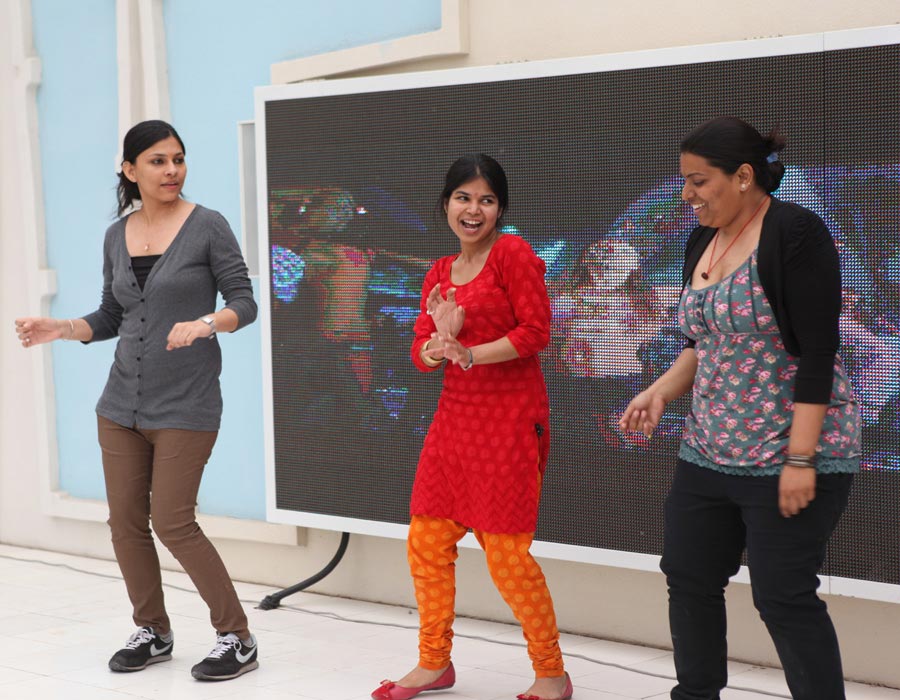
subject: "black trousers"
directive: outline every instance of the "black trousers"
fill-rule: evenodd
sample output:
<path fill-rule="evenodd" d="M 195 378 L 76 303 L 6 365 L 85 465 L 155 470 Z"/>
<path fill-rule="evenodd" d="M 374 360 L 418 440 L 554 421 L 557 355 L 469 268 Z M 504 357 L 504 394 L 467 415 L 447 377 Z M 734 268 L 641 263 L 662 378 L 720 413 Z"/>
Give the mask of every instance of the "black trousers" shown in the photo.
<path fill-rule="evenodd" d="M 828 540 L 846 506 L 853 474 L 818 474 L 815 500 L 795 517 L 783 518 L 778 509 L 778 476 L 730 476 L 680 460 L 665 505 L 664 550 L 661 565 L 669 587 L 669 615 L 678 685 L 671 691 L 672 700 L 719 700 L 719 691 L 727 685 L 726 613 L 724 591 L 730 577 L 738 571 L 742 553 L 746 546 L 754 603 L 772 638 L 783 667 L 794 700 L 841 700 L 845 698 L 840 653 L 836 634 L 824 602 L 815 594 L 819 584 L 817 573 L 822 564 Z"/>

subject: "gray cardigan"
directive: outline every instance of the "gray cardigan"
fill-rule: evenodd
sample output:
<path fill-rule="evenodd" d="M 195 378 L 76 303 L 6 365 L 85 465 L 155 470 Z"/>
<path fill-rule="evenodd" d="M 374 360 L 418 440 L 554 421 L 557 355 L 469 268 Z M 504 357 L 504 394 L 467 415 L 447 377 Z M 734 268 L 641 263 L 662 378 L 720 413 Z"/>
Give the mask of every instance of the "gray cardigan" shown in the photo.
<path fill-rule="evenodd" d="M 166 351 L 167 336 L 175 323 L 194 320 L 215 311 L 217 291 L 225 298 L 226 306 L 238 315 L 238 329 L 254 321 L 257 313 L 248 271 L 235 237 L 222 214 L 196 205 L 173 241 L 151 270 L 142 292 L 132 271 L 125 239 L 125 216 L 107 229 L 104 245 L 104 282 L 100 308 L 83 318 L 93 330 L 92 342 L 119 337 L 108 381 L 96 408 L 98 414 L 121 425 L 149 429 L 169 428 L 206 431 L 218 431 L 222 409 L 220 386 L 221 352 L 217 338 L 200 338 L 189 347 Z"/>

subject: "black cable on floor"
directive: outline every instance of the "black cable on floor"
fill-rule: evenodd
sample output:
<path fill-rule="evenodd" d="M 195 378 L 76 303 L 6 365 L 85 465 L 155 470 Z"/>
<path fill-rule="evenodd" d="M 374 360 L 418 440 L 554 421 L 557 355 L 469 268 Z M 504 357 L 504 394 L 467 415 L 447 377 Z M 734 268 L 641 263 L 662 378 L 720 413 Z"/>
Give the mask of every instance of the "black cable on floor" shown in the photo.
<path fill-rule="evenodd" d="M 348 532 L 343 532 L 338 549 L 332 559 L 322 570 L 310 577 L 294 585 L 267 596 L 261 601 L 257 607 L 262 610 L 271 610 L 279 607 L 284 598 L 306 589 L 324 578 L 336 567 L 343 557 L 346 551 L 350 536 Z"/>

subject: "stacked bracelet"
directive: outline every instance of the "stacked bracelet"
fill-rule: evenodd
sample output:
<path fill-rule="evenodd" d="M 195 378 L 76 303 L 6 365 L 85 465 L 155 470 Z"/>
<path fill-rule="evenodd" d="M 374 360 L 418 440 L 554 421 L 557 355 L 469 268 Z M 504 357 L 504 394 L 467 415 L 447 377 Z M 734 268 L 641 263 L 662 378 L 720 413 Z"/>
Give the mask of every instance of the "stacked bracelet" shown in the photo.
<path fill-rule="evenodd" d="M 784 462 L 785 466 L 790 466 L 815 469 L 816 463 L 815 465 L 816 459 L 815 455 L 804 455 L 792 454 L 788 453 Z"/>
<path fill-rule="evenodd" d="M 68 337 L 64 337 L 63 339 L 64 341 L 68 341 L 73 340 L 75 330 L 73 321 L 70 319 L 66 319 L 69 325 L 70 329 L 70 333 Z"/>

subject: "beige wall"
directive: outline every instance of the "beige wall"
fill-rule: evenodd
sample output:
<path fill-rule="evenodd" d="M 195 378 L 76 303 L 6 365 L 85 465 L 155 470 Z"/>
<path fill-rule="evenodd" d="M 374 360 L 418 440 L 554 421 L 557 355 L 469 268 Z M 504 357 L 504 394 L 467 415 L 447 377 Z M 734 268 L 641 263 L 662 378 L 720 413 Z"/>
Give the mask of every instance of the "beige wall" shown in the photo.
<path fill-rule="evenodd" d="M 749 2 L 724 2 L 720 0 L 696 0 L 692 2 L 672 2 L 665 0 L 623 2 L 602 0 L 468 0 L 470 51 L 465 57 L 436 58 L 373 71 L 358 70 L 351 75 L 382 74 L 388 72 L 479 66 L 745 40 L 842 30 L 900 23 L 900 3 L 895 0 L 863 0 L 853 3 L 842 0 L 756 0 Z"/>
<path fill-rule="evenodd" d="M 29 168 L 28 135 L 30 93 L 23 81 L 23 67 L 30 48 L 0 36 L 0 150 L 3 159 L 0 174 L 0 526 L 0 542 L 112 558 L 102 504 L 61 504 L 48 493 L 55 486 L 50 463 L 55 446 L 45 427 L 52 416 L 53 391 L 45 381 L 47 357 L 36 353 L 24 364 L 12 332 L 14 314 L 39 310 L 42 291 L 53 287 L 42 272 L 39 176 Z M 725 3 L 719 1 L 619 3 L 582 0 L 469 0 L 469 55 L 407 62 L 376 73 L 483 65 L 824 31 L 900 23 L 900 4 L 895 0 L 848 3 L 844 0 Z M 665 586 L 660 574 L 548 560 L 544 566 L 556 600 L 561 628 L 600 637 L 663 646 L 668 645 Z M 259 524 L 249 527 L 222 519 L 209 519 L 208 524 L 235 578 L 285 586 L 316 572 L 330 557 L 337 545 L 338 534 Z M 900 645 L 900 605 L 845 598 L 829 598 L 845 653 L 845 671 L 850 678 L 900 686 L 900 666 L 893 660 Z M 315 591 L 411 606 L 413 601 L 402 541 L 353 535 L 346 559 Z M 733 583 L 729 592 L 731 654 L 740 660 L 776 664 L 773 648 L 751 604 L 747 586 Z M 491 585 L 478 551 L 463 551 L 459 565 L 459 614 L 506 620 L 511 618 Z M 27 7 L 27 1 L 0 2 L 0 27 L 15 28 L 22 19 L 16 8 Z M 164 554 L 165 565 L 176 568 L 178 564 Z"/>

